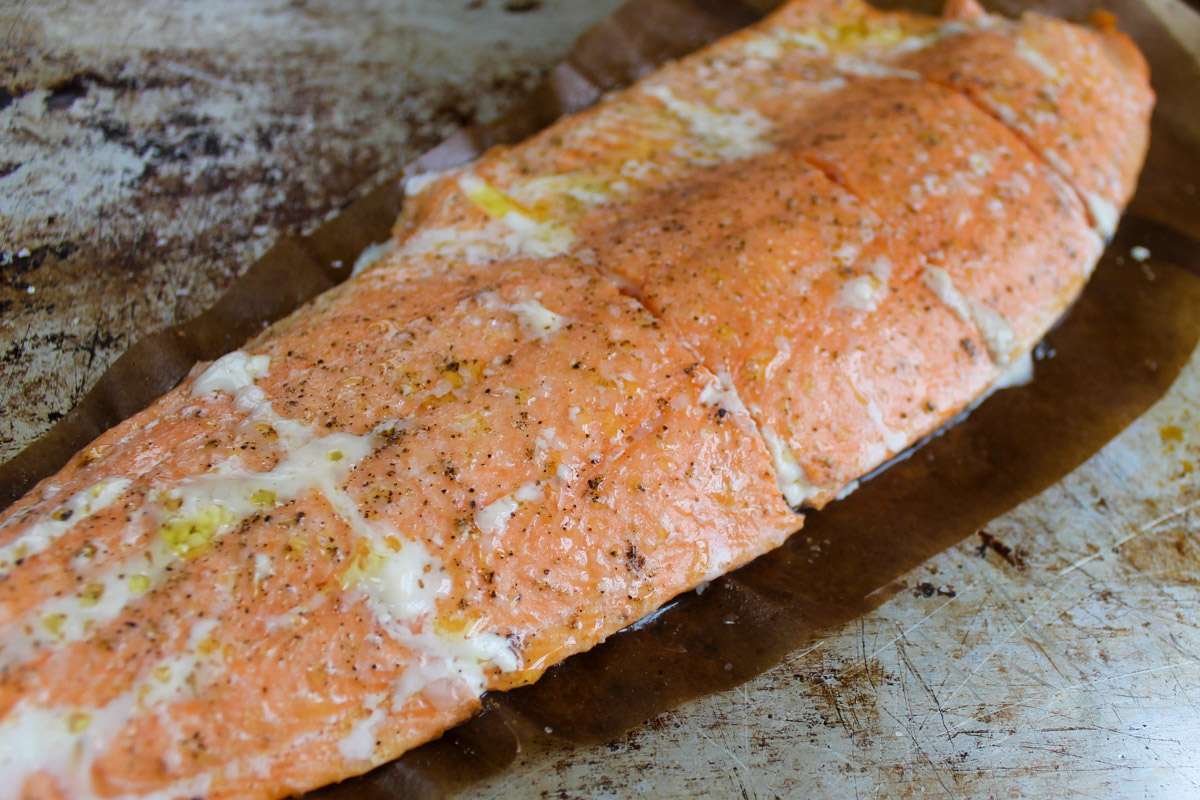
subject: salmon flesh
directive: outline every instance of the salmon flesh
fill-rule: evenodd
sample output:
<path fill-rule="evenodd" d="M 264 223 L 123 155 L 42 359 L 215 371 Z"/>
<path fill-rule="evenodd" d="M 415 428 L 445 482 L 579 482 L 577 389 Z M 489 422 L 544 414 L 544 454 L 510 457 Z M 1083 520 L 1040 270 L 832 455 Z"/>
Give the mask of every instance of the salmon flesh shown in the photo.
<path fill-rule="evenodd" d="M 690 590 L 781 544 L 802 518 L 1029 366 L 1031 349 L 1080 292 L 1132 193 L 1145 152 L 1153 97 L 1142 55 L 1106 20 L 1085 28 L 1029 12 L 1016 21 L 987 14 L 969 0 L 954 0 L 942 18 L 875 10 L 854 0 L 795 0 L 757 24 L 662 69 L 515 147 L 497 148 L 459 169 L 413 177 L 386 256 L 217 362 L 199 365 L 180 386 L 102 436 L 0 518 L 0 798 L 278 798 L 368 771 L 476 713 L 483 692 L 519 686 Z"/>

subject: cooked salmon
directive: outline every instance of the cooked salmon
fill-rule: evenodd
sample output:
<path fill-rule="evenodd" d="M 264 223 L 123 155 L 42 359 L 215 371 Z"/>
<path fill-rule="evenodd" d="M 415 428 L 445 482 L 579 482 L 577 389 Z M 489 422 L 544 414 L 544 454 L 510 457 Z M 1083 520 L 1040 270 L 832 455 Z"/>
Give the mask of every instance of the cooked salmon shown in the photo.
<path fill-rule="evenodd" d="M 1144 153 L 1152 96 L 1141 55 L 1110 23 L 1087 29 L 1033 14 L 1009 21 L 957 0 L 942 19 L 875 10 L 852 0 L 795 0 L 758 24 L 675 63 L 526 141 L 441 174 L 414 176 L 387 256 L 217 362 L 199 365 L 179 387 L 102 436 L 0 518 L 0 798 L 275 798 L 311 789 L 385 763 L 476 712 L 482 692 L 521 685 L 695 587 L 779 545 L 813 509 L 852 489 L 857 480 L 1028 367 L 1030 350 L 1080 291 L 1133 188 Z"/>

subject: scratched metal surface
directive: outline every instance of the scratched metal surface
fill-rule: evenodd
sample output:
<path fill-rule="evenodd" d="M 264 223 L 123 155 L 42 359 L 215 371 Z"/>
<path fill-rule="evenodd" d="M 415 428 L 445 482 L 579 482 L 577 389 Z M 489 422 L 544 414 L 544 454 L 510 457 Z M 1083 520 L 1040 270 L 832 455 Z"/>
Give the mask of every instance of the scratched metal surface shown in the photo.
<path fill-rule="evenodd" d="M 0 404 L 0 458 L 40 435 L 135 337 L 201 310 L 277 236 L 315 223 L 461 122 L 493 113 L 561 54 L 573 36 L 616 2 L 363 2 L 349 15 L 344 4 L 221 0 L 157 5 L 92 1 L 0 6 L 3 82 L 0 86 Z M 865 618 L 827 634 L 812 647 L 738 689 L 691 702 L 608 744 L 538 752 L 464 793 L 462 797 L 995 797 L 1200 798 L 1200 411 L 1200 355 L 1159 405 L 1067 479 L 988 526 L 989 540 L 970 539 L 906 576 L 908 589 Z M 1200 31 L 1172 0 L 1160 0 L 1180 37 L 1200 54 Z"/>

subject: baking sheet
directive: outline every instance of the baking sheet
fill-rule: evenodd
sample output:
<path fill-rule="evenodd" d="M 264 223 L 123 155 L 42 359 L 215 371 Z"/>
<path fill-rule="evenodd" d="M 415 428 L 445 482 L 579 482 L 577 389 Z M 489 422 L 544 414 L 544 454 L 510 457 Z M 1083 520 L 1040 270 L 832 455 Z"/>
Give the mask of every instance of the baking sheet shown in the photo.
<path fill-rule="evenodd" d="M 805 530 L 784 547 L 697 594 L 689 594 L 649 622 L 555 668 L 534 686 L 487 699 L 485 713 L 441 739 L 359 779 L 320 792 L 328 796 L 435 796 L 507 764 L 519 749 L 535 749 L 544 741 L 600 742 L 687 698 L 736 685 L 804 646 L 813 632 L 858 616 L 889 597 L 897 577 L 1054 481 L 1079 464 L 1162 395 L 1200 337 L 1200 218 L 1193 193 L 1200 184 L 1200 108 L 1195 100 L 1200 71 L 1148 9 L 1132 1 L 1108 4 L 1150 57 L 1159 99 L 1149 161 L 1138 195 L 1088 289 L 1071 315 L 1050 337 L 1033 385 L 994 396 L 966 421 L 836 505 L 809 517 Z M 197 359 L 215 358 L 339 279 L 364 245 L 385 238 L 400 202 L 396 181 L 389 182 L 311 236 L 279 242 L 214 309 L 191 322 L 142 341 L 116 363 L 82 404 L 44 438 L 0 469 L 5 503 L 12 500 L 109 426 L 137 410 L 179 380 Z M 420 159 L 417 168 L 446 166 L 493 142 L 518 140 L 564 111 L 577 109 L 649 70 L 654 63 L 685 52 L 756 17 L 750 6 L 694 0 L 635 0 L 584 37 L 531 100 L 495 125 L 458 136 Z M 1153 274 L 1126 256 L 1133 245 L 1147 246 L 1156 256 Z M 1069 18 L 1084 18 L 1091 6 L 1070 0 L 1046 6 Z M 1021 552 L 996 552 L 1019 561 Z"/>

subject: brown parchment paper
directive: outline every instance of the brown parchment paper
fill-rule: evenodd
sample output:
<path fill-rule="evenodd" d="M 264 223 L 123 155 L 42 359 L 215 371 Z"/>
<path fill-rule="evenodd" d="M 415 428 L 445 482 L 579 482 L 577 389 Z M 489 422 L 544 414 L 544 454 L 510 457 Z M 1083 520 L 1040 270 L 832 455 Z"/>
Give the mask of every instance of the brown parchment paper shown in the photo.
<path fill-rule="evenodd" d="M 680 597 L 660 613 L 553 668 L 535 685 L 486 699 L 483 713 L 440 739 L 366 775 L 311 794 L 313 798 L 432 798 L 461 787 L 550 742 L 602 742 L 691 697 L 732 687 L 770 668 L 816 633 L 864 614 L 894 594 L 904 573 L 1054 482 L 1085 460 L 1163 395 L 1200 339 L 1200 68 L 1141 0 L 1105 0 L 1103 7 L 1115 13 L 1149 58 L 1159 102 L 1154 115 L 1150 153 L 1137 195 L 1082 298 L 1044 344 L 1033 384 L 995 394 L 965 420 L 865 484 L 847 499 L 807 516 L 805 528 L 780 549 L 696 592 Z M 177 383 L 197 360 L 216 358 L 346 276 L 364 246 L 385 239 L 402 202 L 397 175 L 307 237 L 281 240 L 210 310 L 196 319 L 142 340 L 114 363 L 80 405 L 37 442 L 0 467 L 0 505 L 8 505 L 94 438 Z M 561 115 L 587 106 L 608 91 L 757 18 L 774 0 L 745 3 L 716 0 L 633 0 L 579 39 L 569 56 L 525 102 L 492 125 L 462 132 L 418 159 L 409 169 L 420 171 L 458 164 L 494 143 L 518 141 Z M 1030 7 L 1080 21 L 1099 5 L 1090 0 L 994 0 L 989 7 L 1010 15 Z M 938 12 L 938 0 L 887 0 L 879 4 Z M 1136 244 L 1154 254 L 1144 265 L 1128 256 Z"/>

